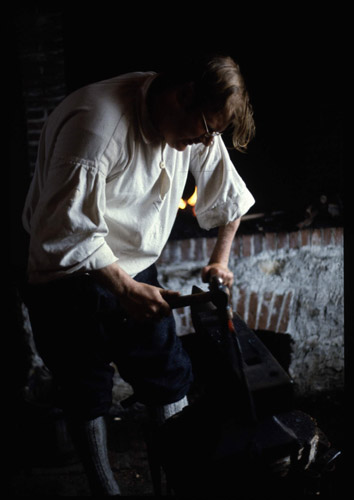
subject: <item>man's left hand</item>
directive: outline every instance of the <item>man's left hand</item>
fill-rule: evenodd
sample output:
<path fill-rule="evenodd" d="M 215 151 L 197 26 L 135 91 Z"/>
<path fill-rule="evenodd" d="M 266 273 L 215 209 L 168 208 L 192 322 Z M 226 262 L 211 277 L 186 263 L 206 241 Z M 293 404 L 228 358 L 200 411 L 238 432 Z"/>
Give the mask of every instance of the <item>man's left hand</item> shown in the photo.
<path fill-rule="evenodd" d="M 211 277 L 216 276 L 221 278 L 226 286 L 231 287 L 234 281 L 234 277 L 232 271 L 226 266 L 220 263 L 213 263 L 208 265 L 203 268 L 201 273 L 203 282 L 206 283 L 210 281 Z"/>

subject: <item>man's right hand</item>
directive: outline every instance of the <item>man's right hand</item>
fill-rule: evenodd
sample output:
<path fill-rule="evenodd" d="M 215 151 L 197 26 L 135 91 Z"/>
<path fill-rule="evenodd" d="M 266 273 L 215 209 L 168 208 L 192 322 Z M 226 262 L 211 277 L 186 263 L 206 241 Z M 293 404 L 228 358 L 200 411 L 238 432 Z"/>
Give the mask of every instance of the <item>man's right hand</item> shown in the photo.
<path fill-rule="evenodd" d="M 120 296 L 120 302 L 122 306 L 130 316 L 132 316 L 139 321 L 154 320 L 158 320 L 170 315 L 172 311 L 166 299 L 170 296 L 176 296 L 180 293 L 167 290 L 143 283 L 140 283 L 133 280 L 133 283 L 127 288 L 126 293 Z"/>
<path fill-rule="evenodd" d="M 92 272 L 92 275 L 100 282 L 112 291 L 119 299 L 121 305 L 128 315 L 139 321 L 158 320 L 170 315 L 172 311 L 167 301 L 168 297 L 174 297 L 179 295 L 179 292 L 164 289 L 136 281 L 120 268 L 116 262 L 106 267 Z"/>

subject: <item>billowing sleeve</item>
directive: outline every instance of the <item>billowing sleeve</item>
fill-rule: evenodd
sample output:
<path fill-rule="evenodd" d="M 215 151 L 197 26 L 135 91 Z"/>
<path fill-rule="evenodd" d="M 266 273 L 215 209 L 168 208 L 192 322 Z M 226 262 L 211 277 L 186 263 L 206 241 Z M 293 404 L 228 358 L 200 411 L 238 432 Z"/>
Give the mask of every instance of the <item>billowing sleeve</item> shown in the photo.
<path fill-rule="evenodd" d="M 237 219 L 245 214 L 255 202 L 253 197 L 242 178 L 241 178 L 231 160 L 227 150 L 220 136 L 215 136 L 214 143 L 211 147 L 198 146 L 191 161 L 190 170 L 194 177 L 198 191 L 197 202 L 195 207 L 195 211 L 198 222 L 201 227 L 208 230 L 212 228 L 222 226 Z"/>
<path fill-rule="evenodd" d="M 84 272 L 104 267 L 118 260 L 105 241 L 108 230 L 104 217 L 106 204 L 105 193 L 106 175 L 94 162 L 77 159 L 56 159 L 49 172 L 39 199 L 30 218 L 30 230 L 31 234 L 30 249 L 29 272 L 37 283 L 48 279 L 76 272 Z"/>

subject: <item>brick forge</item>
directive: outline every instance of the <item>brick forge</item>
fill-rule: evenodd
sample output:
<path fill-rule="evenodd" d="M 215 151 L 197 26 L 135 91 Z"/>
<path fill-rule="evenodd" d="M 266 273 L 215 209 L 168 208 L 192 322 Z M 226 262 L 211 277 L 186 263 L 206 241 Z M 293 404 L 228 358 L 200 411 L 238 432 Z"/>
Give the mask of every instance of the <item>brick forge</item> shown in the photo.
<path fill-rule="evenodd" d="M 306 248 L 316 254 L 316 250 L 336 247 L 341 254 L 343 247 L 343 228 L 317 228 L 315 229 L 305 229 L 288 233 L 268 233 L 237 236 L 234 242 L 230 262 L 237 276 L 237 266 L 239 262 L 265 254 L 272 256 L 272 260 L 261 260 L 259 265 L 265 274 L 271 275 L 280 273 L 284 262 L 276 260 L 276 256 L 288 254 L 289 258 L 298 250 Z M 233 303 L 234 309 L 247 323 L 252 329 L 264 329 L 282 333 L 287 331 L 290 318 L 290 310 L 294 295 L 294 289 L 284 290 L 281 294 L 277 289 L 273 289 L 273 284 L 270 279 L 262 292 L 251 290 L 241 280 L 234 285 L 233 296 Z M 207 285 L 201 283 L 193 268 L 193 261 L 197 267 L 200 262 L 206 262 L 215 242 L 215 238 L 196 238 L 198 239 L 176 240 L 168 242 L 158 262 L 166 282 L 166 272 L 175 270 L 183 282 L 183 262 L 186 266 L 186 283 L 182 284 L 182 290 L 190 284 L 190 270 L 202 289 Z M 177 309 L 177 314 L 183 316 L 183 324 L 187 327 L 191 326 L 185 317 L 186 313 L 184 309 Z"/>
<path fill-rule="evenodd" d="M 326 247 L 333 246 L 341 252 L 343 245 L 343 228 L 317 228 L 315 229 L 306 229 L 288 233 L 270 233 L 250 235 L 243 235 L 235 240 L 234 255 L 236 259 L 245 259 L 259 256 L 264 253 L 272 257 L 271 260 L 258 262 L 260 266 L 267 275 L 276 274 L 281 275 L 285 255 L 289 258 L 302 249 L 306 249 L 311 252 L 321 251 L 326 254 Z M 234 303 L 235 309 L 245 320 L 252 329 L 269 330 L 282 333 L 288 332 L 291 310 L 296 292 L 296 288 L 301 287 L 301 283 L 292 283 L 292 288 L 284 289 L 280 294 L 279 289 L 274 289 L 273 280 L 268 279 L 262 291 L 249 291 L 249 287 L 240 283 L 236 294 L 237 298 Z M 276 259 L 281 255 L 280 260 Z M 234 258 L 234 265 L 237 265 Z"/>
<path fill-rule="evenodd" d="M 233 309 L 243 318 L 251 329 L 290 334 L 294 342 L 293 357 L 291 372 L 301 391 L 326 390 L 343 386 L 344 358 L 343 228 L 331 227 L 304 229 L 287 233 L 272 233 L 240 234 L 235 238 L 230 259 L 230 266 L 235 275 L 235 283 L 232 290 Z M 196 285 L 205 290 L 208 286 L 200 280 L 200 268 L 207 263 L 215 238 L 194 238 L 182 240 L 172 240 L 168 242 L 158 262 L 161 284 L 184 294 L 191 293 L 192 286 Z M 194 332 L 189 307 L 174 311 L 179 335 Z"/>

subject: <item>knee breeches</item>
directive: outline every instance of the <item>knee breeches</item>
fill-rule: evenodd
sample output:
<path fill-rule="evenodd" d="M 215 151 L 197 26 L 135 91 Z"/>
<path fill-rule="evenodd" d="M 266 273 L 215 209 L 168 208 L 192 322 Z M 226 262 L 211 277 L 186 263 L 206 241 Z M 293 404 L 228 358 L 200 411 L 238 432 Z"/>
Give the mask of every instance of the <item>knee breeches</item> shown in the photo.
<path fill-rule="evenodd" d="M 52 372 L 58 395 L 58 404 L 68 414 L 90 419 L 106 413 L 111 405 L 114 369 L 110 363 L 115 363 L 122 378 L 132 386 L 137 400 L 145 404 L 154 405 L 163 405 L 177 401 L 187 394 L 192 378 L 191 362 L 176 334 L 173 316 L 154 322 L 138 323 L 131 317 L 127 317 L 116 296 L 100 285 L 89 275 L 82 275 L 55 281 L 47 284 L 29 286 L 27 302 L 36 346 L 40 355 L 47 366 Z M 152 267 L 136 276 L 135 280 L 158 286 L 156 268 Z"/>

